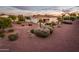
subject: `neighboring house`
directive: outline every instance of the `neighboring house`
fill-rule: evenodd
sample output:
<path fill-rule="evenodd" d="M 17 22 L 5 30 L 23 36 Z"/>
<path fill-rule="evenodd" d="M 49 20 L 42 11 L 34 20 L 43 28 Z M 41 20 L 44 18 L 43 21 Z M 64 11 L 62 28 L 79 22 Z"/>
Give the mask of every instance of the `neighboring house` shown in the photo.
<path fill-rule="evenodd" d="M 10 16 L 6 15 L 0 15 L 0 17 L 6 17 L 6 18 Z"/>
<path fill-rule="evenodd" d="M 33 17 L 33 20 L 35 20 L 39 21 L 40 19 L 44 21 L 45 23 L 52 22 L 57 22 L 57 16 L 49 15 L 41 15 L 37 14 L 39 15 L 33 15 L 32 19 Z"/>

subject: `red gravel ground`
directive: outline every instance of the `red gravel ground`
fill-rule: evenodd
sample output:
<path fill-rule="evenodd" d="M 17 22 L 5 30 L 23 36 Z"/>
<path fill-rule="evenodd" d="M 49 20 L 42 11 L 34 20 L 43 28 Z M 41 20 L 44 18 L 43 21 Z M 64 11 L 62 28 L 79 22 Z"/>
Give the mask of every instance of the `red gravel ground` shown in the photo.
<path fill-rule="evenodd" d="M 14 51 L 20 52 L 24 51 L 25 52 L 31 51 L 29 52 L 33 51 L 31 52 L 46 52 L 44 51 L 49 52 L 61 52 L 59 51 L 64 52 L 68 52 L 66 51 L 70 52 L 75 51 L 79 51 L 79 21 L 74 21 L 73 24 L 62 24 L 60 28 L 56 27 L 54 30 L 53 34 L 51 35 L 47 38 L 41 38 L 37 37 L 29 32 L 30 30 L 30 29 L 38 27 L 36 26 L 38 25 L 28 26 L 14 25 L 13 24 L 13 28 L 14 28 L 16 32 L 18 32 L 19 37 L 18 40 L 14 41 L 8 41 L 8 40 L 5 36 L 5 39 L 1 39 L 0 42 L 0 51 L 11 51 L 16 52 Z"/>

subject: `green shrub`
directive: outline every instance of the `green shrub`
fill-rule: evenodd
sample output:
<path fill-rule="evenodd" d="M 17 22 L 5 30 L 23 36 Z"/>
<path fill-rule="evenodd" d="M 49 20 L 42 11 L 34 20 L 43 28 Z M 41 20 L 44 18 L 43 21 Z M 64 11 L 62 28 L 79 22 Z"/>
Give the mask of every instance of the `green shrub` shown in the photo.
<path fill-rule="evenodd" d="M 33 29 L 29 31 L 32 33 L 34 33 L 34 29 Z"/>
<path fill-rule="evenodd" d="M 10 41 L 14 41 L 18 39 L 18 35 L 16 34 L 12 34 L 8 36 L 8 37 Z"/>
<path fill-rule="evenodd" d="M 8 18 L 0 17 L 0 28 L 5 29 L 3 28 L 11 27 L 11 20 Z"/>
<path fill-rule="evenodd" d="M 77 16 L 77 19 L 79 19 L 79 16 Z"/>
<path fill-rule="evenodd" d="M 71 18 L 68 16 L 64 16 L 63 19 L 65 20 L 69 20 Z"/>
<path fill-rule="evenodd" d="M 42 30 L 35 30 L 34 33 L 36 36 L 44 38 L 48 37 L 50 33 Z"/>
<path fill-rule="evenodd" d="M 20 21 L 15 22 L 18 24 L 19 24 L 23 23 Z"/>
<path fill-rule="evenodd" d="M 70 20 L 74 21 L 76 18 L 75 16 L 70 16 Z"/>

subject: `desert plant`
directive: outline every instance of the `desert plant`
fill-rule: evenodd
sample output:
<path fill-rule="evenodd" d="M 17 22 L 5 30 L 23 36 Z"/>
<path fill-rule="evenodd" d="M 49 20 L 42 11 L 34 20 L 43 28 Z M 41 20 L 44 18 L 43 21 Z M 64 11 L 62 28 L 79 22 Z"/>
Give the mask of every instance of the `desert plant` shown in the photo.
<path fill-rule="evenodd" d="M 21 26 L 25 26 L 23 23 Z"/>
<path fill-rule="evenodd" d="M 39 37 L 45 38 L 49 36 L 50 33 L 42 30 L 37 29 L 39 30 L 33 30 L 34 34 Z"/>
<path fill-rule="evenodd" d="M 45 25 L 49 25 L 50 27 L 51 23 L 45 23 Z"/>
<path fill-rule="evenodd" d="M 46 27 L 48 24 L 48 26 L 54 28 L 52 27 L 56 26 L 56 23 L 54 22 L 50 22 L 52 23 L 45 23 Z"/>
<path fill-rule="evenodd" d="M 34 33 L 34 29 L 33 29 L 29 31 L 32 33 Z"/>
<path fill-rule="evenodd" d="M 14 41 L 18 39 L 18 35 L 16 34 L 12 34 L 8 36 L 8 37 L 10 41 Z"/>
<path fill-rule="evenodd" d="M 58 23 L 58 27 L 62 27 L 59 25 L 61 25 L 63 21 L 65 16 L 60 16 L 56 19 L 58 20 L 57 25 Z"/>
<path fill-rule="evenodd" d="M 9 29 L 8 32 L 14 32 L 14 29 Z"/>
<path fill-rule="evenodd" d="M 5 30 L 4 29 L 0 29 L 0 34 L 5 32 Z"/>
<path fill-rule="evenodd" d="M 23 23 L 20 21 L 15 22 L 18 24 L 19 24 Z"/>
<path fill-rule="evenodd" d="M 32 26 L 31 22 L 30 24 L 29 22 L 28 26 Z"/>
<path fill-rule="evenodd" d="M 0 33 L 0 37 L 3 38 L 4 38 L 5 34 L 4 33 Z"/>
<path fill-rule="evenodd" d="M 32 18 L 29 16 L 25 16 L 26 19 L 30 20 Z"/>
<path fill-rule="evenodd" d="M 55 22 L 51 22 L 51 27 L 58 25 L 55 23 Z"/>
<path fill-rule="evenodd" d="M 48 28 L 50 32 L 51 35 L 53 32 L 53 28 L 49 27 Z"/>

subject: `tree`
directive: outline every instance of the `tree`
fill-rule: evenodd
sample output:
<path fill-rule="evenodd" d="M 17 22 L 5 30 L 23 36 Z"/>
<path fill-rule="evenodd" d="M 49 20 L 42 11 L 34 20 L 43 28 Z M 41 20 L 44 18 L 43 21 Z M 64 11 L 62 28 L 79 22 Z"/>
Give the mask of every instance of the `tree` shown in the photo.
<path fill-rule="evenodd" d="M 25 21 L 25 17 L 22 15 L 18 15 L 18 20 L 21 21 Z"/>
<path fill-rule="evenodd" d="M 8 19 L 9 18 L 14 21 L 12 22 L 15 22 L 16 18 L 16 16 L 14 15 L 9 15 Z"/>
<path fill-rule="evenodd" d="M 25 16 L 26 19 L 30 20 L 32 18 L 29 16 Z"/>
<path fill-rule="evenodd" d="M 11 22 L 10 18 L 6 18 L 0 17 L 0 29 L 4 29 L 11 26 Z"/>
<path fill-rule="evenodd" d="M 72 13 L 68 14 L 70 15 L 70 20 L 72 20 L 73 21 L 77 19 L 77 17 L 76 13 Z"/>
<path fill-rule="evenodd" d="M 71 13 L 68 15 L 72 16 L 76 16 L 76 13 Z"/>

